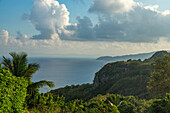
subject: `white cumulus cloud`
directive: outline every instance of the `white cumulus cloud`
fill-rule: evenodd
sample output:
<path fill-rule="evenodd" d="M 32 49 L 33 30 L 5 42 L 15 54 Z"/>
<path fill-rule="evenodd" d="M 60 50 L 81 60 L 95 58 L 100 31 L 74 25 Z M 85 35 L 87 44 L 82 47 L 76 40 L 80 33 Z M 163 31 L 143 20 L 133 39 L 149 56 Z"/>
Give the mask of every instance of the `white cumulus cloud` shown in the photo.
<path fill-rule="evenodd" d="M 6 44 L 4 45 L 8 44 L 8 39 L 9 39 L 8 35 L 8 31 L 6 30 L 1 30 L 0 33 L 0 43 L 1 45 Z"/>
<path fill-rule="evenodd" d="M 69 24 L 69 13 L 65 5 L 63 4 L 59 4 L 59 2 L 54 0 L 34 0 L 34 3 L 31 9 L 31 14 L 27 15 L 28 16 L 24 15 L 25 19 L 29 19 L 29 20 L 35 27 L 40 33 L 41 34 L 35 35 L 31 38 L 34 39 L 41 39 L 39 40 L 48 39 L 54 39 L 58 37 L 58 31 L 64 27 L 64 26 Z"/>

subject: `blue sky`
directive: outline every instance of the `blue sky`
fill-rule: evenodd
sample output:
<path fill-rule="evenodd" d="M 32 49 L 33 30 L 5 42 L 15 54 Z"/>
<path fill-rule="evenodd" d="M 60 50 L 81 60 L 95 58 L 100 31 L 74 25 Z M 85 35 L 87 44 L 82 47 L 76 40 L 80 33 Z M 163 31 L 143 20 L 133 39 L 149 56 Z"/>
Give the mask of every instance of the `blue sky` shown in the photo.
<path fill-rule="evenodd" d="M 159 10 L 164 11 L 165 10 L 169 10 L 170 9 L 169 4 L 170 4 L 169 0 L 134 0 L 137 2 L 141 2 L 145 5 L 157 5 L 155 4 L 159 5 Z"/>
<path fill-rule="evenodd" d="M 31 55 L 29 56 L 42 57 L 96 57 L 104 55 L 117 56 L 117 55 L 141 53 L 165 49 L 169 51 L 170 46 L 165 46 L 165 43 L 169 45 L 170 37 L 169 29 L 170 21 L 169 23 L 170 17 L 170 2 L 167 0 L 118 0 L 107 0 L 103 2 L 102 0 L 57 0 L 59 1 L 53 0 L 0 0 L 0 48 L 4 47 L 0 51 L 3 55 L 7 55 L 10 51 L 24 51 Z M 50 4 L 47 9 L 42 3 Z M 57 2 L 60 5 L 56 5 Z M 41 7 L 39 9 L 35 7 Z"/>
<path fill-rule="evenodd" d="M 16 33 L 16 31 L 21 31 L 26 34 L 38 33 L 36 31 L 29 22 L 22 20 L 22 15 L 25 13 L 30 13 L 30 10 L 33 4 L 33 1 L 31 0 L 0 0 L 0 12 L 1 16 L 0 27 L 1 31 L 3 29 L 7 29 L 9 30 L 11 35 L 15 35 Z M 61 4 L 65 4 L 68 9 L 68 10 L 70 13 L 70 22 L 72 23 L 76 23 L 76 19 L 74 19 L 78 16 L 82 16 L 89 15 L 88 10 L 92 1 L 93 0 L 86 0 L 82 2 L 82 0 L 59 0 L 60 5 Z M 91 16 L 94 18 L 96 18 L 92 15 L 89 16 Z"/>

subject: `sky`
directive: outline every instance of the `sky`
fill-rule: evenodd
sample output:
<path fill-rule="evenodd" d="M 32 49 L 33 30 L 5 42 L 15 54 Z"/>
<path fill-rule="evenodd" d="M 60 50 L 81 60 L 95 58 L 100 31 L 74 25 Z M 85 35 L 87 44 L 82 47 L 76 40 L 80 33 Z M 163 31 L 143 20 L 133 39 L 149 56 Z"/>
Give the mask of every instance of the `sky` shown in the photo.
<path fill-rule="evenodd" d="M 31 57 L 58 57 L 62 58 L 64 57 L 95 58 L 101 56 L 114 56 L 131 54 L 144 53 L 162 50 L 170 50 L 170 1 L 168 0 L 57 0 L 0 0 L 0 55 L 5 56 L 12 52 L 17 52 L 24 51 Z"/>

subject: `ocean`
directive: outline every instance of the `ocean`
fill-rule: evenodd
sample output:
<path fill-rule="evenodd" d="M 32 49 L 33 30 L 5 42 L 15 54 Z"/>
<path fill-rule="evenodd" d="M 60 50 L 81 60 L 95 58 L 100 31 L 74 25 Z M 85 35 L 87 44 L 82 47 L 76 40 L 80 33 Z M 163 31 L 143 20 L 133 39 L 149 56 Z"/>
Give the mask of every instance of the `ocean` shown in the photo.
<path fill-rule="evenodd" d="M 33 75 L 32 81 L 35 82 L 42 80 L 45 80 L 52 81 L 55 83 L 55 87 L 53 89 L 64 87 L 67 85 L 75 85 L 88 83 L 92 83 L 95 76 L 95 73 L 99 71 L 106 63 L 106 61 L 102 61 L 93 59 L 89 59 L 63 58 L 29 58 L 29 63 L 32 62 L 38 63 L 40 64 L 40 68 L 38 72 L 37 73 Z M 40 92 L 46 92 L 50 90 L 50 88 L 49 87 L 45 87 L 40 89 Z"/>

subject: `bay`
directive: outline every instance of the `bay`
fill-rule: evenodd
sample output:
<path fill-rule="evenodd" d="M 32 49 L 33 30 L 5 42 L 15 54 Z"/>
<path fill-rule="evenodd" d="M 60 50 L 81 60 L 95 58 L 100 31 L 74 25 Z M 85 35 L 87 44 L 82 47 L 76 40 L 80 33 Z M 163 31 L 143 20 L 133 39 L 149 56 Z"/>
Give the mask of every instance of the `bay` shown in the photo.
<path fill-rule="evenodd" d="M 88 59 L 70 58 L 29 58 L 29 63 L 32 62 L 38 63 L 40 64 L 40 68 L 38 72 L 37 73 L 33 75 L 32 81 L 35 82 L 42 80 L 45 80 L 52 81 L 55 83 L 55 87 L 53 89 L 64 87 L 67 85 L 75 85 L 88 83 L 92 83 L 95 76 L 95 73 L 99 71 L 106 63 L 106 61 L 102 61 L 93 59 Z M 45 87 L 40 89 L 40 92 L 46 92 L 50 90 L 50 88 L 49 87 Z"/>

